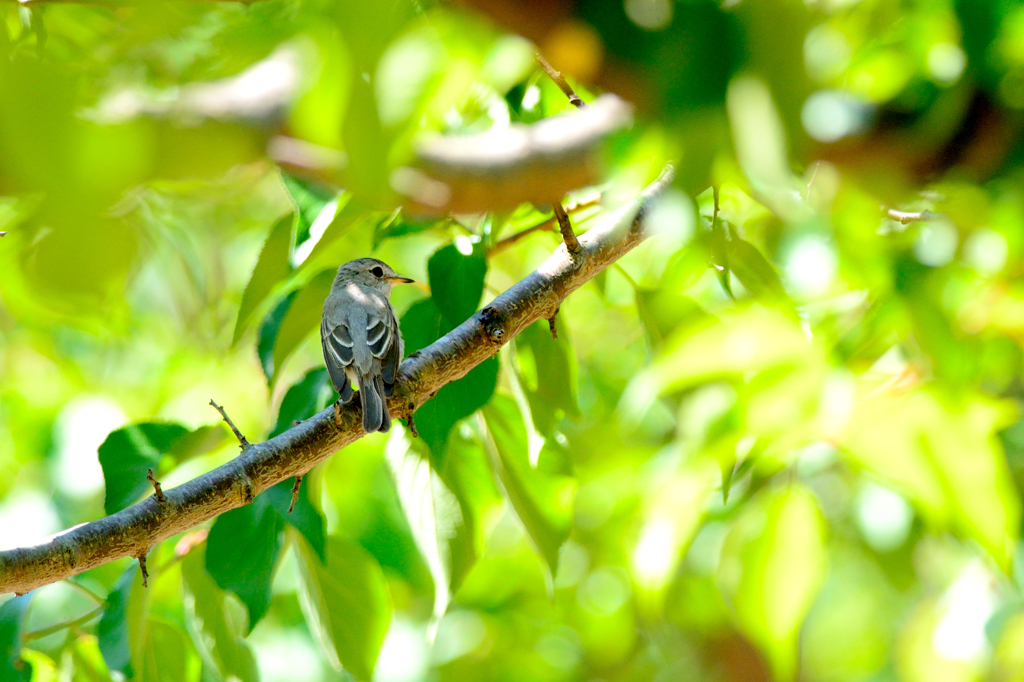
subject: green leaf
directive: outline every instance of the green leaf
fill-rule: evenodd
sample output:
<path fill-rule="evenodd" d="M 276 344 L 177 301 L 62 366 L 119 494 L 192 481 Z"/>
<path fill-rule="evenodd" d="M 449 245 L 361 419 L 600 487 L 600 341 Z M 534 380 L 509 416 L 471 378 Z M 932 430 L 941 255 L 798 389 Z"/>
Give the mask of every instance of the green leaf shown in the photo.
<path fill-rule="evenodd" d="M 330 188 L 281 172 L 281 180 L 295 206 L 298 218 L 295 241 L 295 245 L 300 245 L 310 237 L 310 228 L 327 205 L 337 197 L 337 192 Z"/>
<path fill-rule="evenodd" d="M 386 240 L 418 234 L 444 224 L 444 222 L 430 219 L 410 219 L 400 213 L 396 215 L 389 215 L 383 220 L 378 222 L 374 230 L 373 243 L 374 249 Z"/>
<path fill-rule="evenodd" d="M 222 445 L 227 433 L 221 425 L 206 426 L 190 431 L 177 423 L 143 422 L 129 425 L 111 432 L 99 449 L 99 460 L 103 469 L 106 491 L 104 506 L 108 515 L 130 506 L 152 488 L 147 478 L 147 469 L 153 469 L 158 475 L 189 458 L 214 450 Z M 161 461 L 165 461 L 166 466 L 160 467 Z"/>
<path fill-rule="evenodd" d="M 137 562 L 132 561 L 116 582 L 113 590 L 109 591 L 101 620 L 97 627 L 97 634 L 100 651 L 108 668 L 113 671 L 118 671 L 129 677 L 133 677 L 133 671 L 137 669 L 141 647 L 145 639 L 148 616 L 152 591 L 142 586 L 142 578 Z"/>
<path fill-rule="evenodd" d="M 719 567 L 719 582 L 724 592 L 732 598 L 737 620 L 742 630 L 766 655 L 778 680 L 793 680 L 796 671 L 798 635 L 802 624 L 823 582 L 826 568 L 825 523 L 815 497 L 801 485 L 791 485 L 785 488 L 769 490 L 758 495 L 737 520 L 726 539 Z"/>
<path fill-rule="evenodd" d="M 329 293 L 335 274 L 335 270 L 325 270 L 313 277 L 298 293 L 282 319 L 277 337 L 273 355 L 273 363 L 275 374 L 279 372 L 285 361 L 298 346 L 313 330 L 318 329 L 322 317 L 324 301 Z"/>
<path fill-rule="evenodd" d="M 237 344 L 247 326 L 252 315 L 279 282 L 284 280 L 291 270 L 290 258 L 293 244 L 296 218 L 294 214 L 290 213 L 280 219 L 271 229 L 243 295 L 232 339 L 232 345 Z"/>
<path fill-rule="evenodd" d="M 182 559 L 182 571 L 186 625 L 205 667 L 211 668 L 219 672 L 221 678 L 235 677 L 244 682 L 257 682 L 259 677 L 254 654 L 244 638 L 246 632 L 245 615 L 237 605 L 229 602 L 226 592 L 222 591 L 205 570 L 206 544 L 192 548 Z"/>
<path fill-rule="evenodd" d="M 304 421 L 323 409 L 334 395 L 333 389 L 330 384 L 326 367 L 308 371 L 301 379 L 288 389 L 281 403 L 278 413 L 276 424 L 269 437 L 273 437 L 291 428 L 294 421 Z"/>
<path fill-rule="evenodd" d="M 546 563 L 552 577 L 557 571 L 559 549 L 571 532 L 573 524 L 573 506 L 577 485 L 572 477 L 543 473 L 531 463 L 526 429 L 521 412 L 513 399 L 507 396 L 497 395 L 482 411 L 489 435 L 486 444 L 491 453 L 492 468 L 500 481 L 505 493 L 523 524 L 534 545 Z"/>
<path fill-rule="evenodd" d="M 334 668 L 347 670 L 359 680 L 370 681 L 391 616 L 391 602 L 386 580 L 378 564 L 358 544 L 336 537 L 328 539 L 326 564 L 322 564 L 303 542 L 296 544 L 300 570 L 300 604 L 311 631 Z"/>
<path fill-rule="evenodd" d="M 467 319 L 476 311 L 482 297 L 487 269 L 487 263 L 482 244 L 476 243 L 469 255 L 465 255 L 453 244 L 443 247 L 433 254 L 428 263 L 428 275 L 432 298 L 446 321 L 453 328 Z"/>
<path fill-rule="evenodd" d="M 572 348 L 568 341 L 563 321 L 559 320 L 559 339 L 552 338 L 547 321 L 540 321 L 529 326 L 515 338 L 517 357 L 522 374 L 524 391 L 528 400 L 534 424 L 540 433 L 551 436 L 555 425 L 562 414 L 574 420 L 582 417 L 576 398 L 576 373 L 575 360 Z"/>
<path fill-rule="evenodd" d="M 249 614 L 249 633 L 266 613 L 271 599 L 271 581 L 281 546 L 281 533 L 283 526 L 281 515 L 276 512 L 265 495 L 258 495 L 252 504 L 231 510 L 219 516 L 211 528 L 207 539 L 206 568 L 220 588 L 235 593 L 246 606 Z"/>
<path fill-rule="evenodd" d="M 489 400 L 497 384 L 498 362 L 496 358 L 489 358 L 473 369 L 463 377 L 442 387 L 437 394 L 417 410 L 414 416 L 419 434 L 430 448 L 436 462 L 441 462 L 451 428 L 461 419 L 472 414 Z M 443 318 L 433 299 L 426 299 L 413 304 L 402 318 L 401 327 L 410 354 L 428 345 L 452 329 Z"/>
<path fill-rule="evenodd" d="M 1012 481 L 1006 457 L 995 433 L 1014 421 L 1014 411 L 1010 405 L 979 394 L 958 396 L 942 401 L 937 391 L 925 388 L 903 393 L 864 385 L 864 396 L 857 401 L 840 441 L 847 458 L 881 476 L 905 493 L 930 523 L 950 529 L 977 540 L 1004 570 L 1008 569 L 1020 534 L 1021 502 Z"/>
<path fill-rule="evenodd" d="M 106 514 L 112 514 L 131 505 L 152 487 L 147 478 L 148 469 L 157 469 L 162 456 L 170 451 L 171 447 L 189 431 L 183 426 L 171 423 L 138 423 L 111 432 L 98 450 L 100 462 L 103 470 L 106 490 L 104 505 Z"/>
<path fill-rule="evenodd" d="M 268 384 L 271 385 L 275 371 L 274 352 L 281 323 L 284 317 L 298 293 L 298 289 L 286 295 L 273 309 L 266 317 L 261 325 L 258 333 L 257 350 L 261 365 Z"/>
<path fill-rule="evenodd" d="M 435 588 L 432 624 L 436 624 L 445 613 L 453 590 L 453 575 L 456 565 L 460 566 L 461 578 L 475 560 L 475 548 L 468 524 L 458 499 L 443 483 L 431 466 L 429 459 L 422 457 L 413 450 L 407 438 L 392 437 L 386 450 L 386 458 L 394 480 L 399 500 L 417 546 L 430 572 Z"/>
<path fill-rule="evenodd" d="M 33 597 L 32 593 L 18 596 L 4 603 L 0 608 L 0 673 L 0 679 L 16 682 L 27 682 L 32 679 L 33 671 L 32 666 L 21 658 L 23 626 L 28 607 Z"/>

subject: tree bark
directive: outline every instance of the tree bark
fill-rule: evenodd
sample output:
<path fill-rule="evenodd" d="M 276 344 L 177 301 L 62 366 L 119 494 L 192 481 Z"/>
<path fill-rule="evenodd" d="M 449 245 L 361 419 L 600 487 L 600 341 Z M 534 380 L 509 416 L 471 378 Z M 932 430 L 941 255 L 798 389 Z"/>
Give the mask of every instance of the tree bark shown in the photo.
<path fill-rule="evenodd" d="M 120 558 L 144 556 L 156 543 L 202 523 L 226 511 L 250 503 L 256 495 L 288 477 L 302 475 L 340 449 L 364 435 L 357 401 L 340 409 L 340 424 L 336 426 L 333 406 L 272 439 L 246 447 L 237 458 L 176 488 L 163 491 L 164 499 L 159 501 L 155 495 L 112 515 L 71 528 L 36 546 L 0 551 L 0 593 L 23 593 Z M 620 208 L 579 238 L 580 249 L 571 255 L 563 243 L 538 269 L 503 293 L 447 335 L 403 361 L 399 379 L 388 405 L 392 417 L 405 418 L 446 384 L 460 378 L 535 321 L 553 317 L 564 298 L 630 250 L 646 236 L 643 228 L 644 216 L 650 204 L 671 182 L 674 170 L 670 166 L 632 203 Z"/>

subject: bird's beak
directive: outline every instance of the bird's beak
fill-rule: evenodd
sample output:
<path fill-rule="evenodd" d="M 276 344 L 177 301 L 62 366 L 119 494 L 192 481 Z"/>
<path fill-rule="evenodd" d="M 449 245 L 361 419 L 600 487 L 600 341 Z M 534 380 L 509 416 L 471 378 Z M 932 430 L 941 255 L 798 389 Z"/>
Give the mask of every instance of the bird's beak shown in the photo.
<path fill-rule="evenodd" d="M 415 283 L 415 280 L 406 277 L 398 276 L 393 277 L 388 277 L 387 279 L 392 282 L 396 284 L 402 284 Z"/>

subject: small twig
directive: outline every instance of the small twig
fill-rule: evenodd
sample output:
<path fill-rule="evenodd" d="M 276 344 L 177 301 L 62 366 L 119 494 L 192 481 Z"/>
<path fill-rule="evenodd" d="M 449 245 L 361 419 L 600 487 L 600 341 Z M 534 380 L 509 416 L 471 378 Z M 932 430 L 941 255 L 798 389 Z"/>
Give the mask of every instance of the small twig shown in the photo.
<path fill-rule="evenodd" d="M 137 557 L 140 567 L 142 575 L 142 581 L 143 587 L 148 587 L 148 578 L 149 576 L 147 568 L 147 558 L 145 552 Z"/>
<path fill-rule="evenodd" d="M 295 477 L 295 481 L 291 491 L 292 495 L 290 506 L 287 510 L 289 514 L 293 512 L 293 510 L 298 498 L 300 487 L 303 477 L 302 475 L 298 475 Z"/>
<path fill-rule="evenodd" d="M 560 309 L 560 305 L 548 320 L 549 328 L 552 338 L 557 340 L 558 336 L 556 322 L 557 315 Z"/>
<path fill-rule="evenodd" d="M 162 490 L 161 485 L 154 475 L 153 469 L 148 469 L 147 479 L 150 481 L 154 488 L 156 498 L 158 503 L 162 503 L 166 501 L 166 497 Z"/>
<path fill-rule="evenodd" d="M 498 241 L 489 253 L 492 255 L 501 252 L 514 245 L 526 237 L 536 232 L 541 231 L 550 230 L 555 226 L 556 218 L 550 218 Z"/>
<path fill-rule="evenodd" d="M 105 604 L 106 599 L 101 597 L 91 590 L 83 585 L 73 580 L 68 579 L 64 582 L 76 588 L 94 600 L 99 604 Z"/>
<path fill-rule="evenodd" d="M 567 82 L 562 74 L 551 66 L 539 52 L 536 56 L 536 60 L 540 66 L 562 91 L 568 98 L 570 103 L 579 108 L 587 106 Z"/>
<path fill-rule="evenodd" d="M 905 225 L 910 223 L 937 219 L 939 215 L 931 211 L 925 210 L 914 212 L 905 212 L 890 208 L 886 210 L 886 216 L 890 219 Z"/>
<path fill-rule="evenodd" d="M 29 641 L 46 637 L 67 628 L 73 628 L 82 625 L 103 613 L 106 604 L 101 604 L 85 614 L 76 618 L 65 621 L 37 630 L 28 632 L 24 634 L 24 640 Z"/>
<path fill-rule="evenodd" d="M 8 234 L 7 233 L 5 230 L 4 232 L 0 232 L 0 237 L 4 237 Z"/>
<path fill-rule="evenodd" d="M 580 249 L 580 244 L 573 230 L 568 216 L 559 202 L 553 203 L 553 209 L 559 225 L 560 232 L 568 250 L 572 254 L 577 253 Z"/>
<path fill-rule="evenodd" d="M 406 417 L 406 422 L 411 435 L 415 438 L 419 437 L 418 431 L 412 413 L 411 413 Z"/>
<path fill-rule="evenodd" d="M 552 217 L 527 228 L 498 241 L 490 251 L 490 256 L 499 253 L 516 244 L 526 237 L 538 231 L 551 230 L 556 223 L 557 219 Z M 599 204 L 601 199 L 600 194 L 594 196 L 583 201 L 575 202 L 564 207 L 566 213 L 570 215 L 582 209 L 591 207 Z"/>
<path fill-rule="evenodd" d="M 231 429 L 239 442 L 242 449 L 248 448 L 250 444 L 230 419 L 224 408 L 217 404 L 211 399 L 209 404 L 215 408 L 222 416 L 224 420 Z"/>

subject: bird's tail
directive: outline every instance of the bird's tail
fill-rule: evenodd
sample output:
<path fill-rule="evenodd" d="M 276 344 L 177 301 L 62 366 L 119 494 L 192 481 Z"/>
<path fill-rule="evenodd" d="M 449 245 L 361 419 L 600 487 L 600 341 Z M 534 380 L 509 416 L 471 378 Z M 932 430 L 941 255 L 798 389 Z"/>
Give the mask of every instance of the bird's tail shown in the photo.
<path fill-rule="evenodd" d="M 363 428 L 365 433 L 371 433 L 376 431 L 385 432 L 390 431 L 391 421 L 384 395 L 384 386 L 380 376 L 370 377 L 359 377 L 358 382 L 362 408 Z"/>

